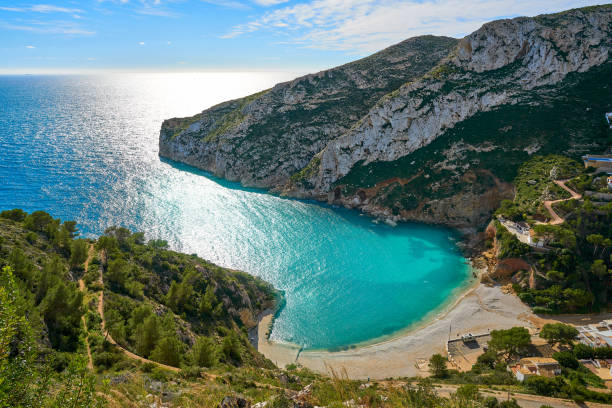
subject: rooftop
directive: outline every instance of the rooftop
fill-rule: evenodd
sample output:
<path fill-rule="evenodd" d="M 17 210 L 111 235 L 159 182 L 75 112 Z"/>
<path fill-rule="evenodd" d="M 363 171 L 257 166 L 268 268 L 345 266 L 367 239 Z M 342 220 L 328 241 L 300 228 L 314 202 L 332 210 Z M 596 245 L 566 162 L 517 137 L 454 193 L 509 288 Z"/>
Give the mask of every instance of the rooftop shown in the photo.
<path fill-rule="evenodd" d="M 593 161 L 608 162 L 612 162 L 612 156 L 610 155 L 586 155 L 582 157 L 583 160 L 588 161 Z"/>

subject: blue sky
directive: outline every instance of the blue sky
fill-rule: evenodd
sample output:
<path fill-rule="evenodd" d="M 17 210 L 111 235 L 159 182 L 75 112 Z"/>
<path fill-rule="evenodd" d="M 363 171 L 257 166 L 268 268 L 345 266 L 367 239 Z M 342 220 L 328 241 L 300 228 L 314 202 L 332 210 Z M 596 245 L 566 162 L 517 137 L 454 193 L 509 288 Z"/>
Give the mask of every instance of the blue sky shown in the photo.
<path fill-rule="evenodd" d="M 461 38 L 488 21 L 499 18 L 554 12 L 599 3 L 587 0 L 260 0 L 102 0 L 29 2 L 0 0 L 0 73 L 108 71 L 182 71 L 313 70 L 327 68 L 364 56 L 409 37 L 424 34 L 447 35 Z"/>

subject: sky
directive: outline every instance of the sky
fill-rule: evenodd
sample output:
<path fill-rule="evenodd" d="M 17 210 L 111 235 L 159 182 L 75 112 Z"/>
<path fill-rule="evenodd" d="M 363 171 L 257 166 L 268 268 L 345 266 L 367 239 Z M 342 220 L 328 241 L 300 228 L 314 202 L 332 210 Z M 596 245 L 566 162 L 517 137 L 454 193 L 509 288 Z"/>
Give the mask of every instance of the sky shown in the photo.
<path fill-rule="evenodd" d="M 477 29 L 484 23 L 495 19 L 555 12 L 600 3 L 587 0 L 286 0 L 113 0 L 49 1 L 37 2 L 0 0 L 0 73 L 140 72 L 253 71 L 287 70 L 308 71 L 329 68 L 370 54 L 412 36 L 428 34 L 462 37 Z"/>

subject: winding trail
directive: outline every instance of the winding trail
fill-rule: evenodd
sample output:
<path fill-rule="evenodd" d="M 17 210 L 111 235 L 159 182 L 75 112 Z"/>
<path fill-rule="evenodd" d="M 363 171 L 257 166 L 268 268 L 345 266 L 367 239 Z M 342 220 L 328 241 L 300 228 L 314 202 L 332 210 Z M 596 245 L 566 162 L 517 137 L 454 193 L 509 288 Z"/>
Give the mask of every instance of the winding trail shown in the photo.
<path fill-rule="evenodd" d="M 87 365 L 88 369 L 93 370 L 93 362 L 89 340 L 89 333 L 85 315 L 84 313 L 81 318 L 84 328 L 86 334 L 85 341 L 86 349 L 88 357 L 88 363 Z M 90 262 L 93 258 L 94 252 L 94 245 L 90 244 L 86 261 L 84 263 L 84 270 L 86 274 Z M 82 278 L 78 280 L 79 290 L 85 294 L 87 293 L 85 284 Z"/>
<path fill-rule="evenodd" d="M 571 197 L 566 199 L 550 200 L 544 201 L 544 205 L 546 209 L 547 209 L 551 216 L 551 221 L 544 224 L 557 225 L 562 224 L 565 220 L 561 217 L 553 210 L 552 206 L 553 204 L 574 199 L 579 199 L 583 197 L 565 185 L 565 183 L 570 180 L 555 180 L 554 182 L 559 186 L 571 194 Z"/>
<path fill-rule="evenodd" d="M 128 357 L 132 359 L 140 361 L 144 363 L 151 363 L 168 370 L 175 372 L 179 372 L 180 368 L 168 365 L 151 360 L 145 358 L 137 355 L 126 349 L 119 344 L 114 340 L 110 334 L 106 329 L 106 323 L 104 315 L 104 290 L 102 289 L 98 294 L 97 311 L 101 318 L 101 328 L 106 340 L 118 348 Z M 104 268 L 100 267 L 99 282 L 103 288 L 103 269 Z"/>

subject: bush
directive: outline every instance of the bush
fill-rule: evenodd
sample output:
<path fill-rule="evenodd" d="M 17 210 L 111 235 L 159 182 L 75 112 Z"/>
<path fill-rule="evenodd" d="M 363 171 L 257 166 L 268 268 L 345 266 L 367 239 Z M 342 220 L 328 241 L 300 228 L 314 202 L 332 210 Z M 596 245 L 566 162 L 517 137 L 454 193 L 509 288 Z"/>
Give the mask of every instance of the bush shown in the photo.
<path fill-rule="evenodd" d="M 519 294 L 519 298 L 523 303 L 531 305 L 535 302 L 534 296 L 529 292 L 524 292 Z"/>
<path fill-rule="evenodd" d="M 100 353 L 96 353 L 93 358 L 93 362 L 95 366 L 104 368 L 109 369 L 116 363 L 121 359 L 121 356 L 111 352 L 102 352 Z"/>
<path fill-rule="evenodd" d="M 525 386 L 536 393 L 540 395 L 550 396 L 554 396 L 561 391 L 565 384 L 564 380 L 560 377 L 555 377 L 551 378 L 540 376 L 532 376 L 527 378 L 524 382 Z"/>
<path fill-rule="evenodd" d="M 241 352 L 240 341 L 237 334 L 233 331 L 229 331 L 231 332 L 223 339 L 222 344 L 222 350 L 225 357 L 228 362 L 232 360 L 238 363 L 242 361 Z"/>
<path fill-rule="evenodd" d="M 173 336 L 169 336 L 164 338 L 159 341 L 153 350 L 150 358 L 161 363 L 173 366 L 178 367 L 181 361 L 182 347 L 182 343 L 177 338 Z"/>
<path fill-rule="evenodd" d="M 489 367 L 490 368 L 494 368 L 497 361 L 498 361 L 498 357 L 496 352 L 492 350 L 488 350 L 482 354 L 478 356 L 477 360 L 477 364 L 478 364 Z"/>
<path fill-rule="evenodd" d="M 201 367 L 212 367 L 218 362 L 217 348 L 216 344 L 208 337 L 199 337 L 196 341 L 192 349 L 191 354 L 191 358 L 194 365 Z"/>
<path fill-rule="evenodd" d="M 166 370 L 158 366 L 156 366 L 151 370 L 150 375 L 151 379 L 164 382 L 168 380 L 171 376 L 171 373 L 170 373 Z"/>
<path fill-rule="evenodd" d="M 545 324 L 542 329 L 539 335 L 541 338 L 546 339 L 548 343 L 552 345 L 556 343 L 563 344 L 571 344 L 574 339 L 579 335 L 578 330 L 572 326 L 561 323 L 556 323 L 552 324 Z"/>
<path fill-rule="evenodd" d="M 181 369 L 180 373 L 179 373 L 182 378 L 189 379 L 196 379 L 200 377 L 202 371 L 200 367 L 194 366 L 186 366 Z"/>
<path fill-rule="evenodd" d="M 486 408 L 495 408 L 499 407 L 499 402 L 496 397 L 490 396 L 489 396 L 483 399 L 482 406 Z"/>
<path fill-rule="evenodd" d="M 519 404 L 516 401 L 516 399 L 511 399 L 513 400 L 505 401 L 501 402 L 499 405 L 500 408 L 521 408 Z"/>
<path fill-rule="evenodd" d="M 602 359 L 608 359 L 612 358 L 612 347 L 603 347 L 593 348 L 588 346 L 581 343 L 577 343 L 573 348 L 573 352 L 577 359 L 591 359 L 595 358 Z"/>
<path fill-rule="evenodd" d="M 440 378 L 446 377 L 448 373 L 447 370 L 447 359 L 439 354 L 433 354 L 429 360 L 429 368 L 431 373 L 433 377 Z"/>
<path fill-rule="evenodd" d="M 577 369 L 580 364 L 572 352 L 568 351 L 558 352 L 554 353 L 552 357 L 559 362 L 561 366 L 572 369 Z"/>
<path fill-rule="evenodd" d="M 13 209 L 11 210 L 7 210 L 0 212 L 0 217 L 3 218 L 12 220 L 18 222 L 23 222 L 27 215 L 27 213 L 20 209 Z"/>
<path fill-rule="evenodd" d="M 479 389 L 477 385 L 471 384 L 467 384 L 459 387 L 456 392 L 456 396 L 461 400 L 466 401 L 473 401 L 479 399 Z"/>

